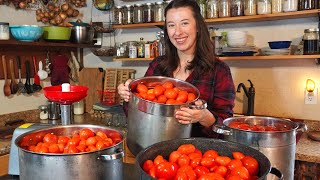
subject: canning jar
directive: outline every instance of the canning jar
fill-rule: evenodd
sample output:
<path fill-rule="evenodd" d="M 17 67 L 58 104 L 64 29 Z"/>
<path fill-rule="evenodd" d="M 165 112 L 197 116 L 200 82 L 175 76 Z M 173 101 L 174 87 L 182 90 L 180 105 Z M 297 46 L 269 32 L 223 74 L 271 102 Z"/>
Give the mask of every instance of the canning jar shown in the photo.
<path fill-rule="evenodd" d="M 0 40 L 9 40 L 10 37 L 9 32 L 9 23 L 5 22 L 0 22 Z"/>
<path fill-rule="evenodd" d="M 137 58 L 137 45 L 136 41 L 130 41 L 129 40 L 128 45 L 129 58 Z"/>
<path fill-rule="evenodd" d="M 153 4 L 151 3 L 146 3 L 144 6 L 144 14 L 143 12 L 144 16 L 144 22 L 154 22 L 154 21 L 153 17 L 154 19 Z"/>
<path fill-rule="evenodd" d="M 272 0 L 272 4 L 271 2 L 272 6 L 272 14 L 279 13 L 283 12 L 282 11 L 282 6 L 283 0 Z"/>
<path fill-rule="evenodd" d="M 113 11 L 114 15 L 114 24 L 123 24 L 123 8 L 121 6 L 118 6 L 114 7 Z"/>
<path fill-rule="evenodd" d="M 228 0 L 220 0 L 219 3 L 219 17 L 229 17 L 231 16 L 230 11 L 230 1 Z"/>
<path fill-rule="evenodd" d="M 128 57 L 128 53 L 127 44 L 125 43 L 116 43 L 116 56 L 119 57 L 125 58 Z"/>
<path fill-rule="evenodd" d="M 288 12 L 297 11 L 298 9 L 298 0 L 283 0 L 283 10 L 284 12 Z"/>
<path fill-rule="evenodd" d="M 140 58 L 144 58 L 145 52 L 145 48 L 144 50 L 145 46 L 144 48 L 145 44 L 146 43 L 142 40 L 145 39 L 141 37 L 140 40 L 140 42 L 137 42 L 137 57 Z"/>
<path fill-rule="evenodd" d="M 243 0 L 231 0 L 231 15 L 232 17 L 237 16 L 243 16 L 244 14 L 244 4 Z"/>
<path fill-rule="evenodd" d="M 271 0 L 258 0 L 257 7 L 258 7 L 257 14 L 271 14 Z"/>
<path fill-rule="evenodd" d="M 123 24 L 132 24 L 133 22 L 133 6 L 131 5 L 126 5 L 124 8 L 124 13 Z"/>
<path fill-rule="evenodd" d="M 133 23 L 143 23 L 143 5 L 141 4 L 135 4 L 133 8 Z"/>
<path fill-rule="evenodd" d="M 316 1 L 314 0 L 301 0 L 297 3 L 299 3 L 299 10 L 306 10 L 315 9 L 316 7 Z"/>
<path fill-rule="evenodd" d="M 207 12 L 206 16 L 208 19 L 213 18 L 218 18 L 218 0 L 208 0 L 207 5 L 207 9 L 206 13 Z"/>
<path fill-rule="evenodd" d="M 206 18 L 206 14 L 207 6 L 206 8 L 207 4 L 206 6 L 206 0 L 197 0 L 197 2 L 200 8 L 200 12 L 203 18 Z"/>
<path fill-rule="evenodd" d="M 154 6 L 154 21 L 157 22 L 163 22 L 164 20 L 164 3 L 162 2 L 156 2 Z"/>
<path fill-rule="evenodd" d="M 245 0 L 244 3 L 244 15 L 256 15 L 257 13 L 257 4 L 256 0 Z"/>
<path fill-rule="evenodd" d="M 304 42 L 303 54 L 308 55 L 315 54 L 319 54 L 319 29 L 317 28 L 313 28 L 315 29 L 305 29 L 304 32 L 303 40 Z"/>

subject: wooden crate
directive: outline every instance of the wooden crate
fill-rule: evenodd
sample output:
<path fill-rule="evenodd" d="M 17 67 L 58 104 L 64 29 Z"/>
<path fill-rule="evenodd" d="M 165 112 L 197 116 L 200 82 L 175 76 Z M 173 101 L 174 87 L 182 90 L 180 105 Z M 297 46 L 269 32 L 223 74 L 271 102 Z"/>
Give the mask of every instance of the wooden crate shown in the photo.
<path fill-rule="evenodd" d="M 102 103 L 106 104 L 107 105 L 122 104 L 123 101 L 118 94 L 117 89 L 118 85 L 125 82 L 126 80 L 130 78 L 133 79 L 136 71 L 133 69 L 120 69 L 112 68 L 108 68 L 105 70 L 104 89 L 102 97 Z"/>

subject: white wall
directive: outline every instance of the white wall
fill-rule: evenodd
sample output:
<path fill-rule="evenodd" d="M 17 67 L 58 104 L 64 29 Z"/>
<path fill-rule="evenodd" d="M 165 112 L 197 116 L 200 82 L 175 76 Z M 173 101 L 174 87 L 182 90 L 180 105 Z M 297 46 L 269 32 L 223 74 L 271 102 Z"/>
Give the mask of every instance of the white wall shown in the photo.
<path fill-rule="evenodd" d="M 278 116 L 282 117 L 320 120 L 318 111 L 320 108 L 320 101 L 315 105 L 304 105 L 304 90 L 306 79 L 311 78 L 316 81 L 319 88 L 320 77 L 319 66 L 311 59 L 300 60 L 294 59 L 291 60 L 262 60 L 256 61 L 252 60 L 244 61 L 226 61 L 231 68 L 235 84 L 235 86 L 242 82 L 249 86 L 248 78 L 254 83 L 256 91 L 255 108 L 255 113 L 259 115 Z M 259 48 L 268 46 L 267 42 L 275 40 L 292 40 L 295 46 L 300 42 L 304 29 L 317 27 L 317 17 L 313 18 L 306 18 L 287 20 L 269 21 L 220 25 L 214 25 L 214 27 L 219 28 L 218 32 L 233 30 L 245 30 L 252 38 L 252 42 Z M 133 68 L 137 70 L 136 78 L 143 76 L 149 62 L 144 62 L 134 61 L 130 62 L 112 61 L 112 57 L 98 57 L 92 54 L 90 49 L 85 49 L 84 63 L 86 67 L 100 67 Z M 45 102 L 43 95 L 27 97 L 23 96 L 4 97 L 1 92 L 0 99 L 0 114 L 20 111 L 25 110 L 34 109 Z M 5 6 L 0 6 L 0 21 L 5 21 L 11 24 L 38 24 L 35 20 L 35 12 L 17 11 L 13 8 Z M 155 39 L 155 33 L 161 29 L 156 28 L 126 29 L 116 31 L 116 42 L 120 42 L 132 40 L 138 41 L 140 37 L 144 37 L 146 41 Z M 93 9 L 92 13 L 93 17 L 93 21 L 108 21 L 110 12 L 106 12 Z M 243 113 L 246 109 L 242 103 L 246 100 L 243 93 L 237 93 L 235 111 L 237 113 Z M 83 14 L 83 22 L 90 22 L 90 6 L 81 10 Z M 110 46 L 110 36 L 105 33 L 103 41 L 103 46 Z M 146 1 L 130 1 L 126 4 L 142 3 L 146 3 Z M 115 5 L 122 5 L 127 3 L 122 1 L 116 1 Z M 3 81 L 0 81 L 0 87 L 3 87 Z M 111 37 L 111 45 L 115 45 Z"/>

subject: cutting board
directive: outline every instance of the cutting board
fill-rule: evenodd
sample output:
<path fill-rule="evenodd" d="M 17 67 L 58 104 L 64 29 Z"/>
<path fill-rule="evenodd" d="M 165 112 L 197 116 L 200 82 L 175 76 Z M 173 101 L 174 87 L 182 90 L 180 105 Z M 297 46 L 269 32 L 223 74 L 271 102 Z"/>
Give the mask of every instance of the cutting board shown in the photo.
<path fill-rule="evenodd" d="M 103 87 L 103 81 L 104 73 L 103 69 L 102 72 L 98 69 L 100 68 L 83 68 L 79 73 L 79 85 L 86 86 L 89 88 L 87 97 L 86 97 L 84 102 L 85 104 L 85 112 L 90 112 L 92 109 L 92 105 L 97 102 L 100 102 L 100 95 L 98 91 L 102 91 Z"/>

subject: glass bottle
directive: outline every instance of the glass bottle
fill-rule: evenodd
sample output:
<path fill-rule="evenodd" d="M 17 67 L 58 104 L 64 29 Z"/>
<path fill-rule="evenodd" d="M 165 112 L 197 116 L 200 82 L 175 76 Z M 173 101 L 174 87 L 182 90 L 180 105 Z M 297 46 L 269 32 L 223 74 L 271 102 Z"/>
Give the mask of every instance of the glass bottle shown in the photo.
<path fill-rule="evenodd" d="M 133 6 L 131 5 L 126 5 L 124 8 L 124 13 L 123 24 L 132 24 L 133 22 Z"/>
<path fill-rule="evenodd" d="M 230 9 L 230 1 L 228 0 L 220 0 L 219 3 L 219 17 L 229 17 L 231 16 Z"/>
<path fill-rule="evenodd" d="M 272 0 L 272 4 L 271 2 L 272 6 L 272 14 L 279 13 L 283 12 L 282 11 L 282 2 L 283 4 L 282 0 Z"/>
<path fill-rule="evenodd" d="M 271 0 L 258 0 L 257 7 L 258 7 L 257 14 L 271 14 Z"/>
<path fill-rule="evenodd" d="M 208 0 L 207 5 L 207 11 L 206 18 L 210 19 L 213 18 L 218 18 L 218 0 Z"/>
<path fill-rule="evenodd" d="M 153 17 L 154 19 L 153 4 L 151 3 L 146 3 L 144 6 L 144 14 L 143 12 L 144 16 L 144 22 L 154 22 L 154 21 Z"/>
<path fill-rule="evenodd" d="M 257 1 L 255 0 L 245 0 L 244 3 L 244 15 L 248 16 L 249 15 L 256 15 L 257 13 Z"/>
<path fill-rule="evenodd" d="M 243 0 L 231 0 L 231 15 L 232 17 L 239 16 L 243 16 L 244 14 L 244 4 Z"/>
<path fill-rule="evenodd" d="M 299 10 L 306 10 L 315 9 L 316 7 L 316 0 L 301 0 L 299 1 L 300 7 L 299 5 Z"/>
<path fill-rule="evenodd" d="M 133 23 L 143 23 L 143 5 L 141 4 L 135 4 L 133 8 Z"/>
<path fill-rule="evenodd" d="M 163 4 L 165 3 L 161 2 L 156 2 L 154 6 L 154 21 L 157 22 L 163 22 L 164 20 L 164 6 Z"/>
<path fill-rule="evenodd" d="M 129 58 L 137 58 L 137 50 L 136 41 L 129 41 L 128 44 L 128 54 Z"/>
<path fill-rule="evenodd" d="M 297 11 L 298 9 L 298 0 L 283 0 L 283 10 L 284 12 L 288 12 Z"/>
<path fill-rule="evenodd" d="M 123 24 L 123 8 L 121 6 L 117 6 L 113 9 L 114 15 L 114 24 Z"/>
<path fill-rule="evenodd" d="M 307 55 L 318 54 L 319 54 L 319 29 L 317 28 L 313 28 L 315 29 L 305 29 L 304 32 L 303 40 L 304 42 L 303 54 Z"/>
<path fill-rule="evenodd" d="M 140 41 L 137 46 L 137 57 L 140 58 L 144 58 L 145 52 L 145 48 L 144 50 L 145 45 L 144 38 L 143 39 L 141 36 Z"/>
<path fill-rule="evenodd" d="M 206 0 L 197 0 L 197 2 L 200 8 L 200 12 L 203 18 L 205 19 L 206 18 L 206 14 L 207 8 Z"/>

